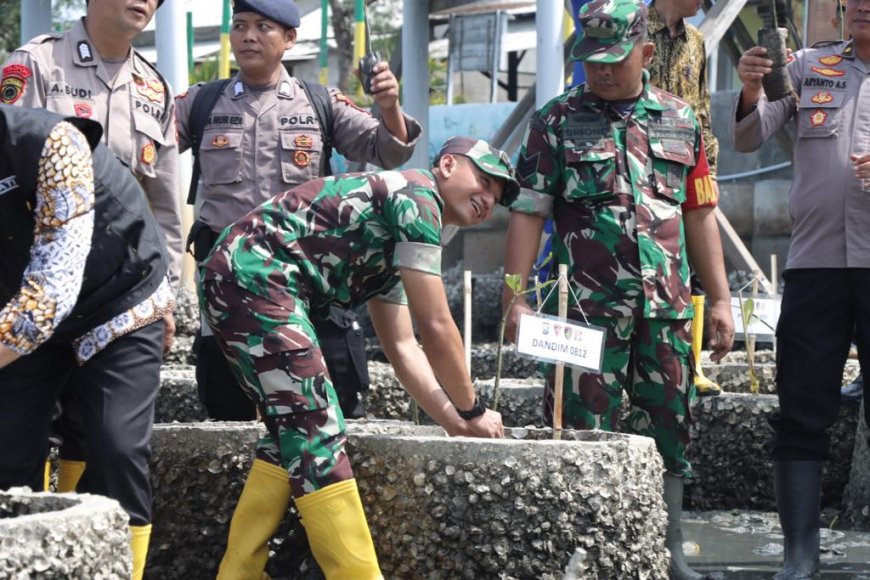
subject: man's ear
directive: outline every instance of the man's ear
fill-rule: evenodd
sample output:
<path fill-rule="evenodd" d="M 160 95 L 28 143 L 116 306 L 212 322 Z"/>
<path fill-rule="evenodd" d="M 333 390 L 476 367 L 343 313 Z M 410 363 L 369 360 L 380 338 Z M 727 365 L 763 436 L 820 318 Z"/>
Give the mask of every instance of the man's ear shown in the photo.
<path fill-rule="evenodd" d="M 444 177 L 449 177 L 457 167 L 457 160 L 455 156 L 449 153 L 446 153 L 441 156 L 438 163 L 438 166 L 441 172 Z"/>
<path fill-rule="evenodd" d="M 285 42 L 286 50 L 291 49 L 296 44 L 297 36 L 297 28 L 287 28 L 285 31 Z"/>
<path fill-rule="evenodd" d="M 651 42 L 646 42 L 642 48 L 643 65 L 646 69 L 652 64 L 655 53 L 655 44 Z"/>

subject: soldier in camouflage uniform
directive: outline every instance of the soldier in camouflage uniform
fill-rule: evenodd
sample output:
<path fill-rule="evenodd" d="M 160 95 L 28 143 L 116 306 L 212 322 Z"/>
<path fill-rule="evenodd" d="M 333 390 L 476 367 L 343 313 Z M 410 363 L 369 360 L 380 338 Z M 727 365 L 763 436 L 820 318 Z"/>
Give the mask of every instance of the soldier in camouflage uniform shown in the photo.
<path fill-rule="evenodd" d="M 646 8 L 632 0 L 595 0 L 580 9 L 584 32 L 573 47 L 572 56 L 584 63 L 587 82 L 553 99 L 532 117 L 517 166 L 522 192 L 512 206 L 504 271 L 528 278 L 544 220 L 552 216 L 556 227 L 555 259 L 569 268 L 569 280 L 581 303 L 570 305 L 569 317 L 607 328 L 602 374 L 564 369 L 564 424 L 575 428 L 615 430 L 618 421 L 623 390 L 632 402 L 626 425 L 631 432 L 653 437 L 665 462 L 665 497 L 669 519 L 667 545 L 672 553 L 672 574 L 678 578 L 698 577 L 684 562 L 679 522 L 684 478 L 692 475 L 685 451 L 689 442 L 690 402 L 693 395 L 689 330 L 693 314 L 689 285 L 689 256 L 710 296 L 714 360 L 726 355 L 733 342 L 733 324 L 720 240 L 713 210 L 717 201 L 717 188 L 709 173 L 700 128 L 691 108 L 679 99 L 649 85 L 648 65 L 653 55 L 653 44 L 646 42 Z M 508 314 L 508 336 L 515 336 L 518 317 L 532 309 L 520 299 Z"/>
<path fill-rule="evenodd" d="M 345 425 L 311 320 L 312 313 L 333 303 L 350 308 L 366 303 L 381 343 L 402 384 L 427 412 L 452 435 L 502 436 L 500 415 L 484 408 L 475 396 L 458 331 L 451 318 L 441 277 L 441 230 L 444 225 L 470 226 L 486 221 L 496 203 L 511 204 L 519 191 L 508 156 L 482 141 L 458 137 L 445 143 L 432 171 L 414 170 L 354 174 L 312 181 L 274 197 L 225 230 L 201 268 L 201 307 L 240 384 L 258 407 L 269 434 L 258 444 L 255 462 L 233 518 L 230 533 L 232 549 L 251 552 L 246 558 L 225 556 L 218 577 L 259 579 L 267 557 L 266 543 L 286 511 L 292 491 L 315 557 L 328 578 L 380 578 L 380 573 L 348 457 L 345 452 Z M 248 529 L 251 517 L 263 523 L 254 533 L 238 538 L 233 528 Z M 414 317 L 425 349 L 423 357 L 414 335 L 408 310 Z M 247 567 L 229 568 L 232 562 L 248 561 Z"/>
<path fill-rule="evenodd" d="M 718 142 L 712 131 L 710 113 L 710 96 L 707 86 L 707 65 L 704 38 L 697 28 L 687 23 L 685 19 L 696 15 L 700 7 L 698 0 L 655 0 L 649 7 L 647 31 L 650 39 L 655 45 L 654 59 L 649 67 L 650 84 L 681 98 L 689 104 L 696 116 L 701 127 L 705 149 L 711 175 L 715 178 L 718 153 Z M 692 275 L 692 300 L 695 313 L 692 326 L 692 348 L 695 365 L 694 384 L 699 395 L 720 395 L 721 387 L 705 376 L 701 367 L 700 358 L 703 339 L 703 327 L 705 300 L 703 289 L 697 277 Z"/>

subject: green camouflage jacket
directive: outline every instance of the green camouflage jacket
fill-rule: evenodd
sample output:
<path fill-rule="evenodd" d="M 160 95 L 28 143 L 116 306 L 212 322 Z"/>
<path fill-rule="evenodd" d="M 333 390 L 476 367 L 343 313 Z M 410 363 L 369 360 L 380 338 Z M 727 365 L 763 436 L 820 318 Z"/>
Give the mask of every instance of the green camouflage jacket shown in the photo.
<path fill-rule="evenodd" d="M 555 219 L 554 253 L 558 264 L 568 264 L 572 286 L 586 315 L 618 317 L 639 316 L 650 318 L 679 319 L 693 317 L 682 213 L 687 197 L 687 174 L 697 165 L 706 167 L 699 125 L 690 107 L 676 97 L 650 86 L 645 72 L 645 88 L 631 115 L 624 121 L 607 104 L 581 85 L 552 100 L 531 118 L 516 170 L 522 189 L 511 210 Z M 703 186 L 693 196 L 692 205 L 705 204 Z M 581 318 L 572 298 L 570 317 Z"/>
<path fill-rule="evenodd" d="M 213 279 L 230 281 L 252 293 L 280 304 L 287 293 L 307 302 L 315 310 L 333 302 L 352 308 L 379 294 L 396 303 L 406 302 L 397 268 L 404 267 L 441 275 L 441 217 L 443 204 L 433 175 L 424 169 L 353 174 L 311 181 L 274 197 L 223 231 L 211 254 L 203 264 L 203 280 Z"/>

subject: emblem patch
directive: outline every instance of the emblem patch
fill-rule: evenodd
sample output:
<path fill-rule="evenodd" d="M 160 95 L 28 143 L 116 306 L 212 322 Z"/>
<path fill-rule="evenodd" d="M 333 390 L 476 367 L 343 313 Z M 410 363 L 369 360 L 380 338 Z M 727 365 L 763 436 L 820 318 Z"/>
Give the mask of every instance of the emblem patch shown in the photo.
<path fill-rule="evenodd" d="M 214 137 L 211 143 L 213 147 L 219 148 L 223 148 L 229 144 L 228 138 L 224 135 L 219 135 Z"/>
<path fill-rule="evenodd" d="M 147 165 L 151 165 L 155 161 L 156 155 L 156 150 L 154 145 L 151 141 L 142 148 L 140 156 L 142 162 Z"/>
<path fill-rule="evenodd" d="M 836 55 L 832 55 L 824 57 L 818 59 L 819 63 L 826 66 L 833 66 L 838 64 L 843 61 L 843 57 Z"/>
<path fill-rule="evenodd" d="M 164 92 L 163 84 L 159 81 L 155 80 L 147 80 L 133 74 L 134 83 L 139 94 L 152 102 L 162 104 Z"/>
<path fill-rule="evenodd" d="M 313 141 L 311 137 L 307 135 L 300 135 L 294 138 L 294 142 L 295 146 L 304 149 L 310 149 L 313 145 Z"/>
<path fill-rule="evenodd" d="M 298 167 L 302 168 L 307 167 L 310 163 L 310 154 L 306 151 L 295 151 L 293 158 L 294 162 Z"/>
<path fill-rule="evenodd" d="M 815 67 L 811 67 L 812 71 L 824 76 L 829 77 L 841 77 L 845 75 L 845 71 L 831 68 Z"/>
<path fill-rule="evenodd" d="M 811 96 L 811 101 L 816 104 L 823 104 L 830 103 L 834 98 L 830 92 L 826 91 L 821 91 L 812 97 Z"/>
<path fill-rule="evenodd" d="M 22 95 L 27 83 L 27 79 L 32 76 L 32 71 L 28 67 L 18 64 L 13 64 L 3 68 L 2 72 L 3 78 L 0 84 L 0 101 L 6 104 L 14 104 Z"/>
<path fill-rule="evenodd" d="M 74 105 L 74 112 L 77 117 L 82 118 L 88 119 L 92 117 L 93 113 L 93 108 L 91 104 L 82 102 L 75 102 Z"/>
<path fill-rule="evenodd" d="M 241 81 L 237 81 L 233 86 L 233 92 L 235 97 L 237 97 L 243 94 L 244 94 L 244 86 L 242 82 Z"/>
<path fill-rule="evenodd" d="M 815 127 L 819 127 L 824 125 L 828 118 L 828 114 L 821 110 L 818 110 L 810 116 L 810 120 L 811 126 Z"/>

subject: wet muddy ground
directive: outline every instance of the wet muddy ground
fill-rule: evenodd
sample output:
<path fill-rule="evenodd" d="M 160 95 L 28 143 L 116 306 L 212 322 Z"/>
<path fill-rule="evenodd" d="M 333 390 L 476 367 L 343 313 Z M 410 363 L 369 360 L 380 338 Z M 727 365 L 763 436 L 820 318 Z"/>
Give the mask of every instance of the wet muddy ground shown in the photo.
<path fill-rule="evenodd" d="M 717 512 L 685 512 L 683 517 L 684 549 L 689 563 L 696 570 L 718 580 L 758 580 L 772 578 L 782 563 L 782 537 L 777 515 L 773 513 L 739 511 Z M 841 530 L 837 529 L 837 522 L 833 521 L 826 527 L 821 528 L 821 573 L 818 579 L 857 580 L 870 580 L 870 533 Z"/>

